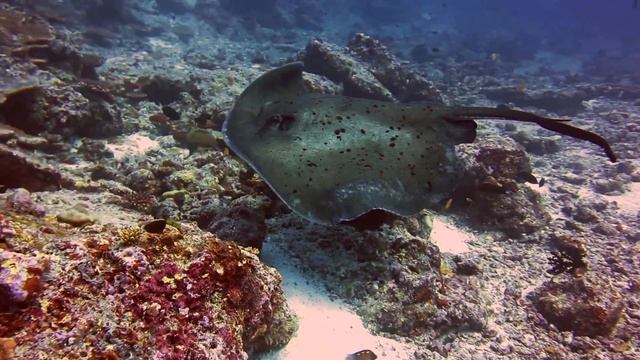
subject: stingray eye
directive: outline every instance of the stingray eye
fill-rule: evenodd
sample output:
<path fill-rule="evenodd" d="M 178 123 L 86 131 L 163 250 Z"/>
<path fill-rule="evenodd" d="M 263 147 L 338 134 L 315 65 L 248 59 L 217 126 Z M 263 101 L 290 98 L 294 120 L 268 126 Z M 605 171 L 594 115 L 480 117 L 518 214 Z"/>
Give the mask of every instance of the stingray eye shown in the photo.
<path fill-rule="evenodd" d="M 282 119 L 281 115 L 279 114 L 275 114 L 277 115 L 273 115 L 267 119 L 265 126 L 279 125 Z"/>
<path fill-rule="evenodd" d="M 280 122 L 278 128 L 278 130 L 282 131 L 286 131 L 290 129 L 295 121 L 296 120 L 294 115 L 290 114 L 284 114 L 280 115 Z"/>
<path fill-rule="evenodd" d="M 276 114 L 267 118 L 264 124 L 260 130 L 261 133 L 269 129 L 276 127 L 278 131 L 287 131 L 292 128 L 293 125 L 296 120 L 295 115 L 291 114 Z"/>

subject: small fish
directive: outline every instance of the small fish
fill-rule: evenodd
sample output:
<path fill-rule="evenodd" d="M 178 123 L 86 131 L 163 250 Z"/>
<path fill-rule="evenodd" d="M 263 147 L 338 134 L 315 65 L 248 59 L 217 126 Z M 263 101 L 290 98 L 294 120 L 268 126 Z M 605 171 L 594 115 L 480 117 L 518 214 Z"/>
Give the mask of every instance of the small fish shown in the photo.
<path fill-rule="evenodd" d="M 165 219 L 154 219 L 143 224 L 142 228 L 147 232 L 149 233 L 158 234 L 163 232 L 165 228 L 167 223 Z"/>
<path fill-rule="evenodd" d="M 179 120 L 180 118 L 180 113 L 171 107 L 169 106 L 163 106 L 162 109 L 163 114 L 167 116 L 169 119 L 174 120 Z"/>
<path fill-rule="evenodd" d="M 497 53 L 491 53 L 490 55 L 490 59 L 495 62 L 498 62 L 500 59 L 500 55 Z"/>
<path fill-rule="evenodd" d="M 171 120 L 169 117 L 162 113 L 156 113 L 149 116 L 149 120 L 154 123 L 161 125 L 167 125 L 170 121 Z"/>
<path fill-rule="evenodd" d="M 539 183 L 536 177 L 532 174 L 529 172 L 523 171 L 519 173 L 518 173 L 516 177 L 517 180 L 519 180 L 527 182 L 531 184 L 537 184 Z"/>
<path fill-rule="evenodd" d="M 528 86 L 526 82 L 520 82 L 517 86 L 518 90 L 523 93 L 527 90 Z"/>
<path fill-rule="evenodd" d="M 451 207 L 453 202 L 453 198 L 449 198 L 446 202 L 444 208 L 445 210 L 449 210 Z"/>
<path fill-rule="evenodd" d="M 441 50 L 440 49 L 436 47 L 433 47 L 432 50 L 432 52 L 437 53 Z"/>
<path fill-rule="evenodd" d="M 544 178 L 540 178 L 539 183 L 538 181 L 538 186 L 541 187 L 543 187 L 544 186 L 546 182 Z"/>
<path fill-rule="evenodd" d="M 479 191 L 485 192 L 487 193 L 502 194 L 506 193 L 506 190 L 503 185 L 494 178 L 493 177 L 489 177 L 485 179 L 477 186 L 477 187 Z"/>
<path fill-rule="evenodd" d="M 367 349 L 368 350 L 362 350 L 347 356 L 346 360 L 373 360 L 377 359 L 377 355 L 373 352 L 372 351 Z"/>

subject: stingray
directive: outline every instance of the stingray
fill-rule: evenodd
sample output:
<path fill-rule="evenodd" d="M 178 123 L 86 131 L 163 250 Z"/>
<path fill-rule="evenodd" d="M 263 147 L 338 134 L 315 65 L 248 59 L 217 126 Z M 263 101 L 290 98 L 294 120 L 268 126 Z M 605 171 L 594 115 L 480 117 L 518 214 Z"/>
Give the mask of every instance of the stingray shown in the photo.
<path fill-rule="evenodd" d="M 379 209 L 403 216 L 410 216 L 426 208 L 440 209 L 451 197 L 461 177 L 460 170 L 456 163 L 455 145 L 473 142 L 476 136 L 476 119 L 492 118 L 534 123 L 549 130 L 594 143 L 602 147 L 611 161 L 616 162 L 616 156 L 605 139 L 594 133 L 569 125 L 567 120 L 553 119 L 507 108 L 442 106 L 414 103 L 405 104 L 334 95 L 307 93 L 302 80 L 303 63 L 297 62 L 288 64 L 265 73 L 247 87 L 236 101 L 223 127 L 225 142 L 234 153 L 247 162 L 294 212 L 315 223 L 332 224 L 354 219 L 370 210 Z"/>

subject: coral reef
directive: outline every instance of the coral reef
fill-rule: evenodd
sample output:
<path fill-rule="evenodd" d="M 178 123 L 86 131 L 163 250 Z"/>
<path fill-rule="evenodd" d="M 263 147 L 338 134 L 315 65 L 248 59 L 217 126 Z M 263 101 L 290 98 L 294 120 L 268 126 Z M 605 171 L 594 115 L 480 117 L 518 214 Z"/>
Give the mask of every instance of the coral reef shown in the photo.
<path fill-rule="evenodd" d="M 33 64 L 43 68 L 57 68 L 70 73 L 80 78 L 97 79 L 95 68 L 102 64 L 103 59 L 95 54 L 82 53 L 74 47 L 60 39 L 61 37 L 45 19 L 39 16 L 27 13 L 3 4 L 0 11 L 0 52 L 18 58 L 27 59 Z"/>
<path fill-rule="evenodd" d="M 52 357 L 76 356 L 111 357 L 209 358 L 246 359 L 248 354 L 284 345 L 296 329 L 295 319 L 288 309 L 279 286 L 280 274 L 260 263 L 255 253 L 218 239 L 184 223 L 180 232 L 169 225 L 159 234 L 147 233 L 137 227 L 118 228 L 111 225 L 96 225 L 78 230 L 67 228 L 50 219 L 18 214 L 6 208 L 7 216 L 0 224 L 5 235 L 12 219 L 19 219 L 20 223 L 9 237 L 8 249 L 0 249 L 0 291 L 2 295 L 0 322 L 0 337 L 15 341 L 14 356 L 18 359 L 44 350 Z M 40 250 L 34 255 L 22 254 L 34 240 L 40 243 Z"/>
<path fill-rule="evenodd" d="M 48 267 L 48 258 L 39 254 L 33 256 L 29 256 L 4 250 L 0 250 L 0 293 L 1 297 L 0 306 L 0 312 L 6 312 L 14 310 L 18 307 L 23 306 L 36 297 L 40 291 L 42 286 L 42 281 L 41 277 Z"/>
<path fill-rule="evenodd" d="M 39 51 L 43 49 L 47 49 L 55 38 L 54 31 L 50 25 L 42 19 L 19 10 L 3 4 L 0 8 L 0 52 L 6 55 L 23 56 L 30 58 L 33 63 L 37 64 L 46 63 L 46 59 L 33 56 Z"/>
<path fill-rule="evenodd" d="M 267 228 L 265 223 L 264 212 L 241 205 L 235 205 L 225 211 L 221 212 L 211 223 L 208 227 L 208 230 L 216 234 L 222 239 L 228 241 L 232 241 L 244 246 L 252 247 L 257 249 L 261 249 L 266 233 Z"/>
<path fill-rule="evenodd" d="M 326 280 L 325 285 L 332 291 L 355 306 L 359 315 L 378 330 L 384 333 L 410 337 L 424 344 L 430 344 L 432 340 L 451 331 L 482 331 L 486 325 L 487 311 L 483 307 L 483 295 L 473 286 L 449 272 L 441 261 L 441 254 L 437 247 L 427 239 L 410 234 L 408 230 L 430 234 L 430 216 L 426 213 L 419 217 L 405 221 L 398 221 L 383 225 L 379 229 L 361 231 L 348 227 L 325 228 L 312 225 L 305 225 L 291 218 L 275 223 L 270 239 L 287 250 L 291 254 L 300 258 L 305 268 L 321 275 Z M 307 240 L 292 242 L 285 241 L 294 233 Z"/>
<path fill-rule="evenodd" d="M 539 195 L 521 182 L 532 180 L 531 169 L 526 153 L 514 141 L 507 138 L 490 138 L 478 143 L 461 145 L 458 149 L 462 160 L 461 165 L 464 169 L 466 183 L 458 189 L 458 193 L 454 197 L 454 204 L 479 222 L 504 231 L 507 235 L 516 237 L 535 232 L 546 225 L 548 217 L 540 201 Z"/>
<path fill-rule="evenodd" d="M 8 98 L 0 108 L 0 116 L 4 117 L 7 123 L 21 129 L 30 134 L 37 134 L 41 132 L 59 133 L 67 137 L 77 136 L 98 137 L 106 137 L 121 134 L 123 125 L 119 112 L 109 103 L 101 99 L 89 100 L 71 86 L 49 86 L 40 91 L 20 92 Z"/>

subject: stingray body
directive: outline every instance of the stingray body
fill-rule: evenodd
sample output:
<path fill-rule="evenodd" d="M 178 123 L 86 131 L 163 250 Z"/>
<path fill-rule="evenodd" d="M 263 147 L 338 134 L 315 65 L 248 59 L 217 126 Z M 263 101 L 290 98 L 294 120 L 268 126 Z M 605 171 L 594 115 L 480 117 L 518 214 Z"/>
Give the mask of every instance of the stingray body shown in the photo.
<path fill-rule="evenodd" d="M 381 209 L 403 216 L 415 214 L 424 208 L 436 208 L 445 203 L 455 189 L 460 177 L 454 149 L 455 144 L 472 142 L 477 134 L 474 118 L 502 118 L 536 123 L 551 130 L 593 142 L 604 147 L 611 160 L 616 159 L 605 140 L 593 133 L 570 126 L 564 121 L 545 118 L 528 113 L 502 108 L 462 107 L 437 107 L 420 104 L 402 104 L 332 95 L 309 94 L 305 92 L 302 82 L 303 63 L 292 63 L 266 73 L 256 80 L 241 94 L 224 125 L 225 141 L 232 150 L 254 168 L 285 203 L 298 214 L 314 222 L 330 224 L 353 219 L 373 209 Z"/>

